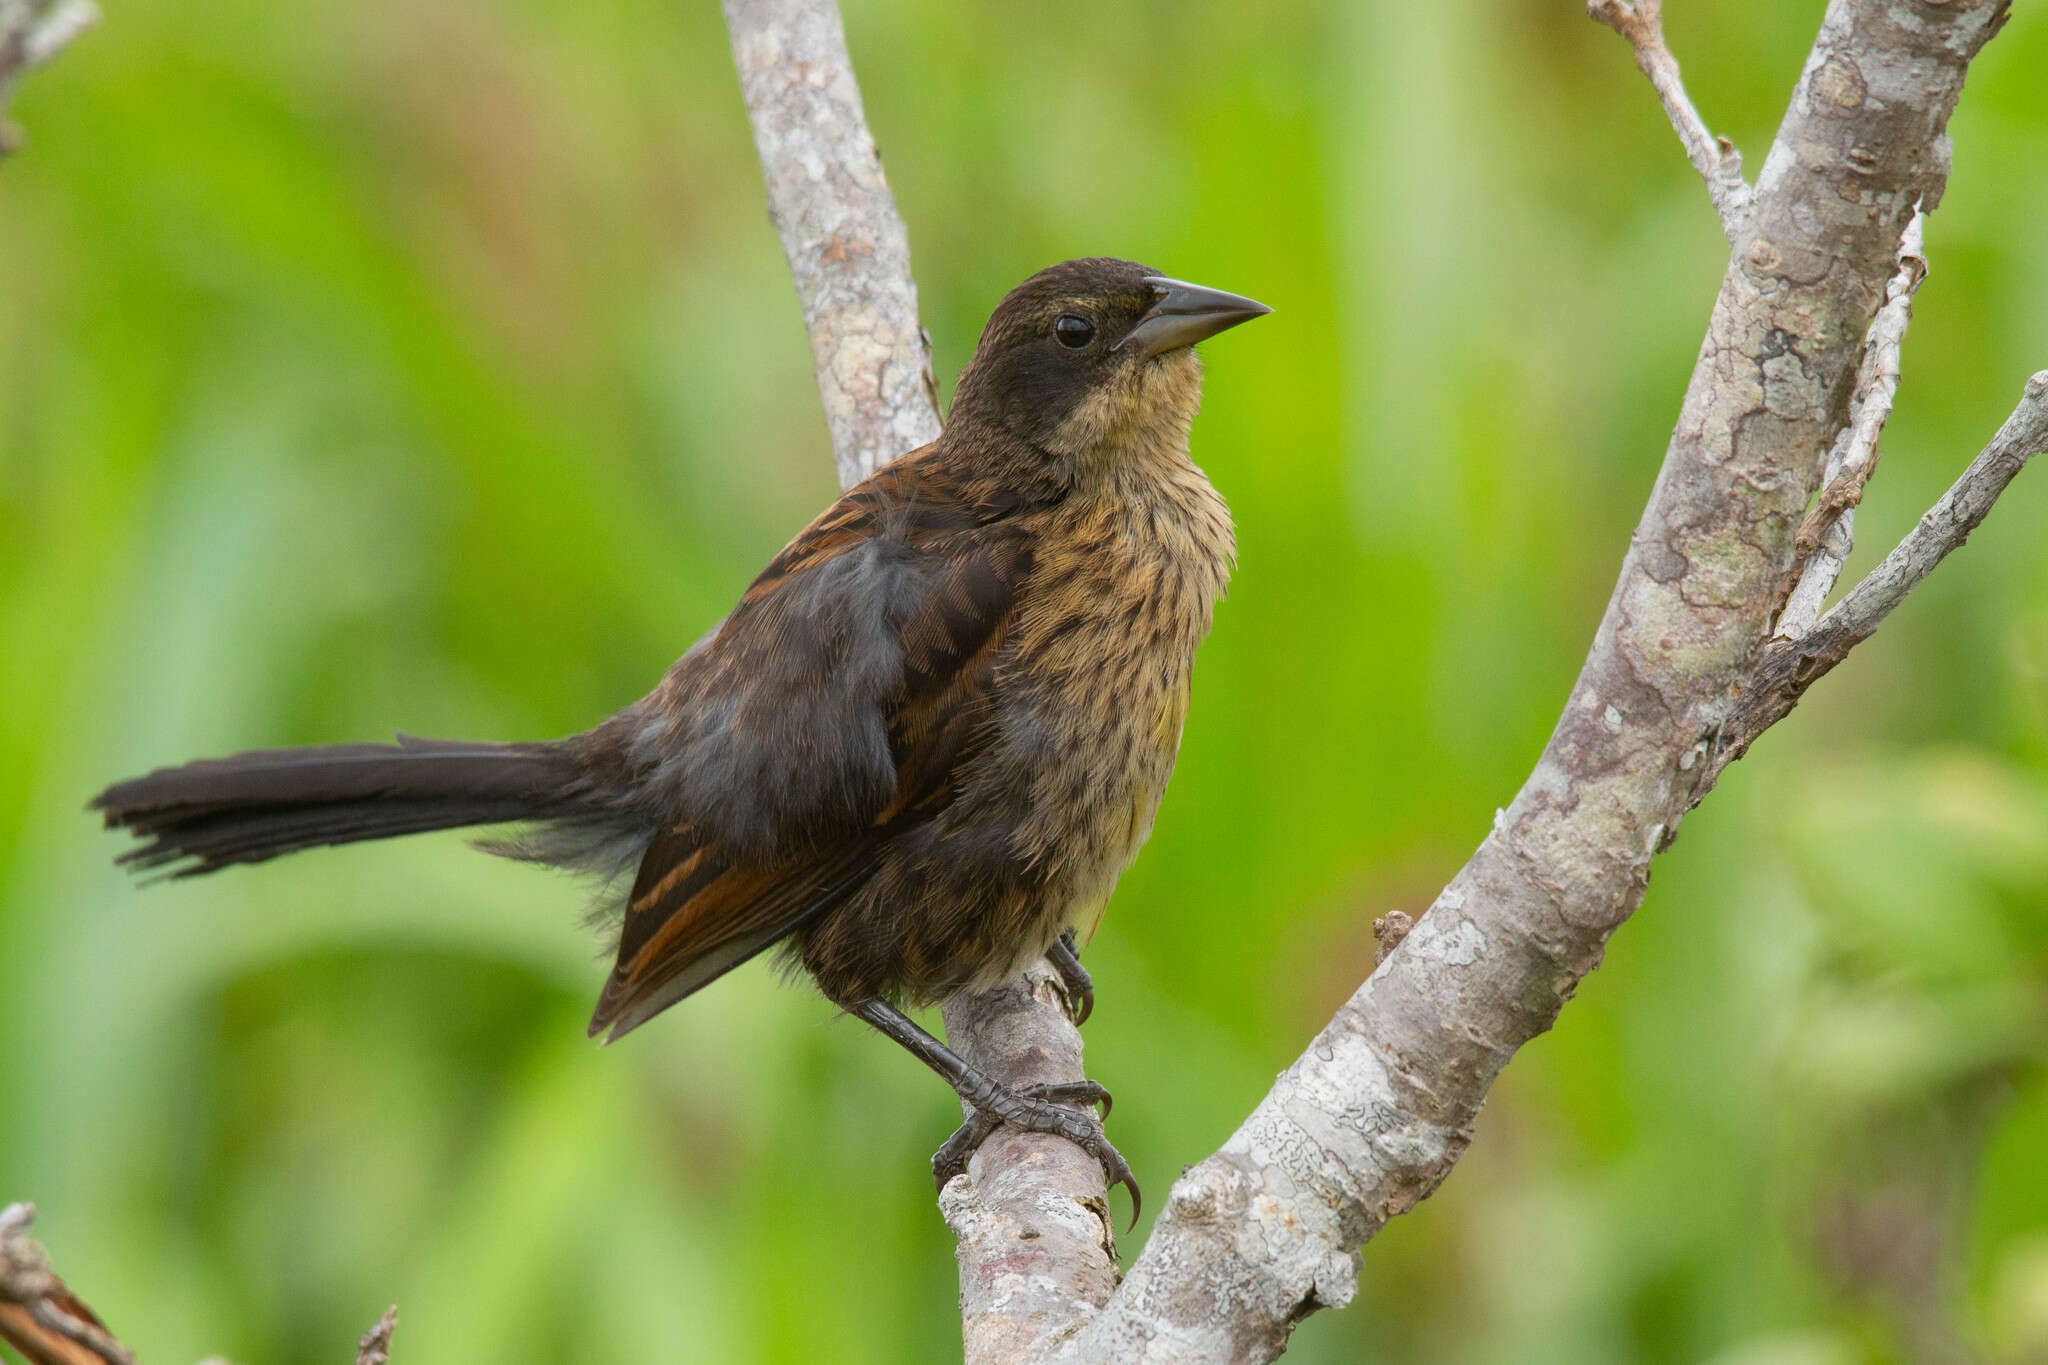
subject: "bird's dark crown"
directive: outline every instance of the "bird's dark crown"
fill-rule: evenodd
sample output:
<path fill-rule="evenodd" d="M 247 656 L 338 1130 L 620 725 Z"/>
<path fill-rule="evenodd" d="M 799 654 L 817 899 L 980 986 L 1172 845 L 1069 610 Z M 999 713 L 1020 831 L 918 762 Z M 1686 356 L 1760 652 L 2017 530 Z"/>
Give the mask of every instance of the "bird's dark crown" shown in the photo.
<path fill-rule="evenodd" d="M 994 310 L 958 387 L 953 418 L 993 419 L 1012 434 L 1038 444 L 1047 443 L 1087 397 L 1138 366 L 1142 358 L 1131 350 L 1117 350 L 1160 296 L 1160 289 L 1147 281 L 1158 273 L 1139 263 L 1113 258 L 1084 258 L 1044 268 L 1011 291 Z"/>
<path fill-rule="evenodd" d="M 1069 489 L 1090 476 L 1114 475 L 1137 461 L 1159 467 L 1186 462 L 1186 439 L 1200 399 L 1200 365 L 1191 347 L 1206 337 L 1272 310 L 1249 298 L 1162 276 L 1135 261 L 1087 257 L 1041 271 L 1010 292 L 994 311 L 961 381 L 947 429 L 951 449 L 1001 455 L 1010 472 Z"/>

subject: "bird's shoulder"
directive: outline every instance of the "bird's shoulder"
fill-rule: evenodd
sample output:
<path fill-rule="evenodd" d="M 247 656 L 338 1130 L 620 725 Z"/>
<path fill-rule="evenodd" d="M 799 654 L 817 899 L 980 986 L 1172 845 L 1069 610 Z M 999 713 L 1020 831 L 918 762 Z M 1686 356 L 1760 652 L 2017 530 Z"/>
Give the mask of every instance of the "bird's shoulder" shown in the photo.
<path fill-rule="evenodd" d="M 741 604 L 769 599 L 778 583 L 847 554 L 861 552 L 924 553 L 953 558 L 985 546 L 1003 545 L 1029 533 L 1034 521 L 1059 499 L 1045 491 L 991 477 L 984 463 L 938 442 L 902 456 L 847 491 L 784 547 L 749 586 Z"/>
<path fill-rule="evenodd" d="M 973 645 L 1010 613 L 1036 559 L 1048 502 L 989 478 L 936 443 L 898 459 L 846 492 L 785 546 L 751 582 L 705 652 L 733 668 L 770 663 L 767 659 L 741 660 L 764 649 L 777 651 L 786 669 L 807 642 L 847 656 L 842 662 L 856 663 L 863 646 L 901 653 L 915 691 L 916 675 L 928 673 Z"/>
<path fill-rule="evenodd" d="M 793 539 L 750 584 L 725 620 L 671 669 L 661 685 L 636 708 L 634 742 L 667 806 L 730 847 L 766 854 L 851 836 L 939 795 L 986 707 L 995 662 L 1015 616 L 1038 549 L 1032 506 L 929 449 L 906 456 L 849 491 Z"/>

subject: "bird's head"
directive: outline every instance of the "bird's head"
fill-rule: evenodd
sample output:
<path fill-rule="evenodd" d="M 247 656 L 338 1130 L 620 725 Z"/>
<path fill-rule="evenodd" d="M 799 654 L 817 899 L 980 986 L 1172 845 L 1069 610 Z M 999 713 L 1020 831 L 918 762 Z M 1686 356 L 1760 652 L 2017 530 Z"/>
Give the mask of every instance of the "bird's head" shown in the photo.
<path fill-rule="evenodd" d="M 1203 339 L 1272 310 L 1251 299 L 1165 277 L 1145 265 L 1113 258 L 1087 258 L 1048 267 L 1013 289 L 992 314 L 958 387 L 951 421 L 990 424 L 1055 455 L 1077 459 L 1184 436 L 1200 401 L 1200 366 L 1191 347 Z"/>

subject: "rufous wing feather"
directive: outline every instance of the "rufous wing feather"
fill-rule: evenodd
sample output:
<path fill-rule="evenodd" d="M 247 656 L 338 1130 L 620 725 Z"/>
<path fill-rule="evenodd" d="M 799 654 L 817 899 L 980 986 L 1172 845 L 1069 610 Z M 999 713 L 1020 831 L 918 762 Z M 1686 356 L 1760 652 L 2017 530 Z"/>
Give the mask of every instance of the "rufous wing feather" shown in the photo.
<path fill-rule="evenodd" d="M 778 868 L 746 867 L 699 840 L 689 826 L 673 826 L 659 834 L 644 857 L 626 908 L 616 962 L 591 1021 L 590 1034 L 612 1041 L 771 946 L 851 890 L 872 870 L 875 844 L 849 845 L 833 856 Z"/>

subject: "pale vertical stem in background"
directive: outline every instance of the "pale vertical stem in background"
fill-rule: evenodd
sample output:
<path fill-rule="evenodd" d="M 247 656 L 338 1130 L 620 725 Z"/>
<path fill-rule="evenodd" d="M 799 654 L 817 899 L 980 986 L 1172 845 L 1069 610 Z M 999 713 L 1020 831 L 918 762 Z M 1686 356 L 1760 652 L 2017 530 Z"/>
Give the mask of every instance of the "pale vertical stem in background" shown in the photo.
<path fill-rule="evenodd" d="M 920 321 L 907 237 L 867 125 L 836 4 L 817 0 L 723 0 L 734 59 L 762 166 L 771 220 L 780 237 L 803 311 L 842 486 L 849 487 L 898 455 L 934 440 L 941 426 L 930 354 Z"/>
<path fill-rule="evenodd" d="M 94 0 L 0 0 L 0 158 L 18 147 L 22 136 L 3 116 L 22 75 L 54 57 L 100 18 Z"/>

